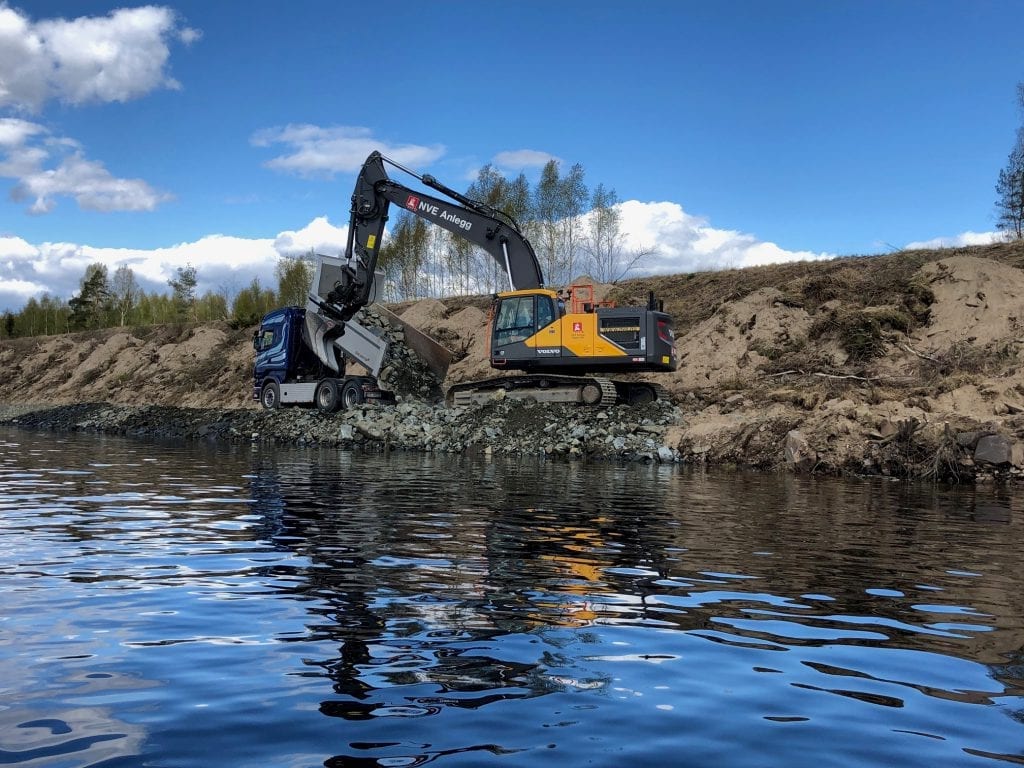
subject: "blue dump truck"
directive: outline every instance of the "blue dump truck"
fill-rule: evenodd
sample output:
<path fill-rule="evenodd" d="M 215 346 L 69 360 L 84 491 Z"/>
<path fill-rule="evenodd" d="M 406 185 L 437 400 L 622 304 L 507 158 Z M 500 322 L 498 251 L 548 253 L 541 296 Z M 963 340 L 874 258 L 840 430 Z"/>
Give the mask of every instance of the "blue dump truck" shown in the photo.
<path fill-rule="evenodd" d="M 316 266 L 310 298 L 305 308 L 294 306 L 280 308 L 265 315 L 252 340 L 256 354 L 252 397 L 269 410 L 285 405 L 314 405 L 325 414 L 367 403 L 394 402 L 394 393 L 382 388 L 378 379 L 387 360 L 391 342 L 382 330 L 360 323 L 354 316 L 344 320 L 336 319 L 322 311 L 321 302 L 338 280 L 344 260 L 321 255 Z M 374 313 L 402 337 L 404 345 L 424 363 L 439 381 L 443 380 L 451 359 L 450 352 L 379 305 L 374 305 Z M 347 373 L 348 363 L 358 364 L 362 371 L 356 374 Z M 377 294 L 374 288 L 366 298 L 371 302 Z"/>
<path fill-rule="evenodd" d="M 367 401 L 380 402 L 394 401 L 392 394 L 380 388 L 375 377 L 363 375 L 342 375 L 326 367 L 303 337 L 306 326 L 306 309 L 292 306 L 275 310 L 264 317 L 254 339 L 256 354 L 253 397 L 268 409 L 291 404 L 309 405 L 314 404 L 323 412 L 333 412 L 343 408 L 352 408 Z"/>

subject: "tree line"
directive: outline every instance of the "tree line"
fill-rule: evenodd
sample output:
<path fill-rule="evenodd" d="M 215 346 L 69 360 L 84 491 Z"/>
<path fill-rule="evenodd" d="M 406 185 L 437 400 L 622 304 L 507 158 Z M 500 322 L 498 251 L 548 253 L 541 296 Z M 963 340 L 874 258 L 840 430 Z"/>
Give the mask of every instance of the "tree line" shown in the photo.
<path fill-rule="evenodd" d="M 1024 123 L 1017 129 L 1016 138 L 1005 166 L 999 173 L 996 189 L 998 196 L 996 204 L 998 217 L 997 226 L 1006 233 L 1009 238 L 1017 240 L 1024 239 Z M 1024 83 L 1018 83 L 1017 88 L 1018 105 L 1024 114 Z"/>
<path fill-rule="evenodd" d="M 276 267 L 277 288 L 263 287 L 257 277 L 236 293 L 226 288 L 197 295 L 198 271 L 193 265 L 178 268 L 168 283 L 171 292 L 142 291 L 132 268 L 120 265 L 111 276 L 106 265 L 95 263 L 87 266 L 74 296 L 66 300 L 45 293 L 39 298 L 32 297 L 19 312 L 5 311 L 0 322 L 0 338 L 34 336 L 113 327 L 128 327 L 179 322 L 227 321 L 238 327 L 253 325 L 269 310 L 285 304 L 304 304 L 313 273 L 312 253 L 298 258 L 281 257 Z"/>

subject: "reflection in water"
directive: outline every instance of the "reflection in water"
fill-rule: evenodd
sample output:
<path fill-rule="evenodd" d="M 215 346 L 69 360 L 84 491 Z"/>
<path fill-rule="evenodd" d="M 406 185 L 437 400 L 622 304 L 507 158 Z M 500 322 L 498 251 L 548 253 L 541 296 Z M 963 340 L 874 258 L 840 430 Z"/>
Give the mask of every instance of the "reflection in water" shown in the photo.
<path fill-rule="evenodd" d="M 190 447 L 89 438 L 52 438 L 9 432 L 0 448 L 0 571 L 4 578 L 0 647 L 0 680 L 13 705 L 0 708 L 0 763 L 82 765 L 207 765 L 214 754 L 218 765 L 626 764 L 751 765 L 948 765 L 1022 761 L 1024 610 L 1018 552 L 1021 530 L 1020 502 L 995 490 L 951 489 L 754 474 L 707 474 L 668 467 L 508 463 L 438 457 Z"/>

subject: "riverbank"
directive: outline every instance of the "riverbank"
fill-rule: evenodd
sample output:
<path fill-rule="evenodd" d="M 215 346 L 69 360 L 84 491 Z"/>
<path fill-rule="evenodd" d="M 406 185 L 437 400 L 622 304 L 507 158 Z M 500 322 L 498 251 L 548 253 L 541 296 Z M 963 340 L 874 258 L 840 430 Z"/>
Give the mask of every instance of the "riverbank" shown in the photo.
<path fill-rule="evenodd" d="M 678 463 L 824 474 L 884 475 L 950 482 L 1021 480 L 1024 476 L 1022 444 L 999 429 L 982 425 L 921 422 L 914 417 L 887 421 L 863 438 L 834 418 L 856 425 L 858 416 L 873 421 L 870 412 L 849 401 L 828 404 L 818 417 L 801 418 L 790 408 L 776 404 L 757 407 L 741 398 L 724 407 L 693 401 L 683 407 L 667 401 L 640 407 L 585 408 L 495 398 L 488 404 L 452 408 L 410 401 L 393 406 L 368 406 L 327 416 L 311 409 L 290 408 L 278 410 L 190 408 L 89 403 L 55 406 L 25 404 L 0 407 L 0 424 L 38 431 L 95 433 L 147 438 L 326 447 L 374 452 L 404 451 L 505 456 L 542 456 L 572 460 Z M 824 452 L 814 444 L 824 434 L 843 434 L 846 440 L 826 440 Z"/>
<path fill-rule="evenodd" d="M 487 404 L 454 408 L 418 402 L 406 402 L 393 406 L 367 406 L 326 416 L 312 409 L 288 408 L 278 410 L 182 408 L 163 406 L 136 406 L 90 403 L 59 406 L 0 406 L 0 423 L 35 430 L 102 433 L 137 437 L 301 445 L 320 445 L 378 452 L 396 450 L 407 451 L 520 456 L 535 455 L 561 456 L 576 459 L 674 462 L 682 457 L 664 443 L 666 434 L 680 420 L 680 410 L 668 401 L 639 407 L 616 406 L 591 409 L 508 400 L 499 397 Z"/>
<path fill-rule="evenodd" d="M 573 459 L 665 461 L 824 473 L 876 474 L 959 482 L 993 478 L 1014 480 L 1024 474 L 1024 243 L 1006 244 L 944 251 L 916 251 L 880 256 L 632 280 L 598 289 L 621 305 L 641 303 L 653 289 L 674 319 L 680 364 L 677 372 L 649 376 L 667 390 L 671 400 L 642 409 L 619 406 L 593 409 L 502 400 L 456 409 L 408 396 L 395 407 L 367 408 L 331 416 L 298 408 L 264 413 L 251 401 L 251 331 L 218 324 L 105 330 L 0 342 L 0 363 L 8 373 L 3 399 L 9 408 L 3 422 L 31 428 L 219 440 L 326 445 L 367 449 L 562 456 Z M 403 319 L 452 349 L 455 360 L 443 385 L 490 376 L 485 333 L 487 296 L 444 300 L 427 299 L 393 308 Z"/>

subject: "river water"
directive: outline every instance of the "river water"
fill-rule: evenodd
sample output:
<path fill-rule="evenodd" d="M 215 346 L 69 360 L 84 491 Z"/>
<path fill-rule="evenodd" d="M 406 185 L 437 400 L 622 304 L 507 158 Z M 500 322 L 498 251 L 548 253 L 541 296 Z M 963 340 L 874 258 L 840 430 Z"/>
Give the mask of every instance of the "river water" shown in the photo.
<path fill-rule="evenodd" d="M 479 766 L 981 766 L 1024 762 L 1024 641 L 1024 502 L 1000 491 L 755 474 L 706 473 L 678 467 L 589 465 L 137 442 L 96 436 L 59 436 L 4 430 L 0 440 L 0 765 L 29 766 Z"/>

